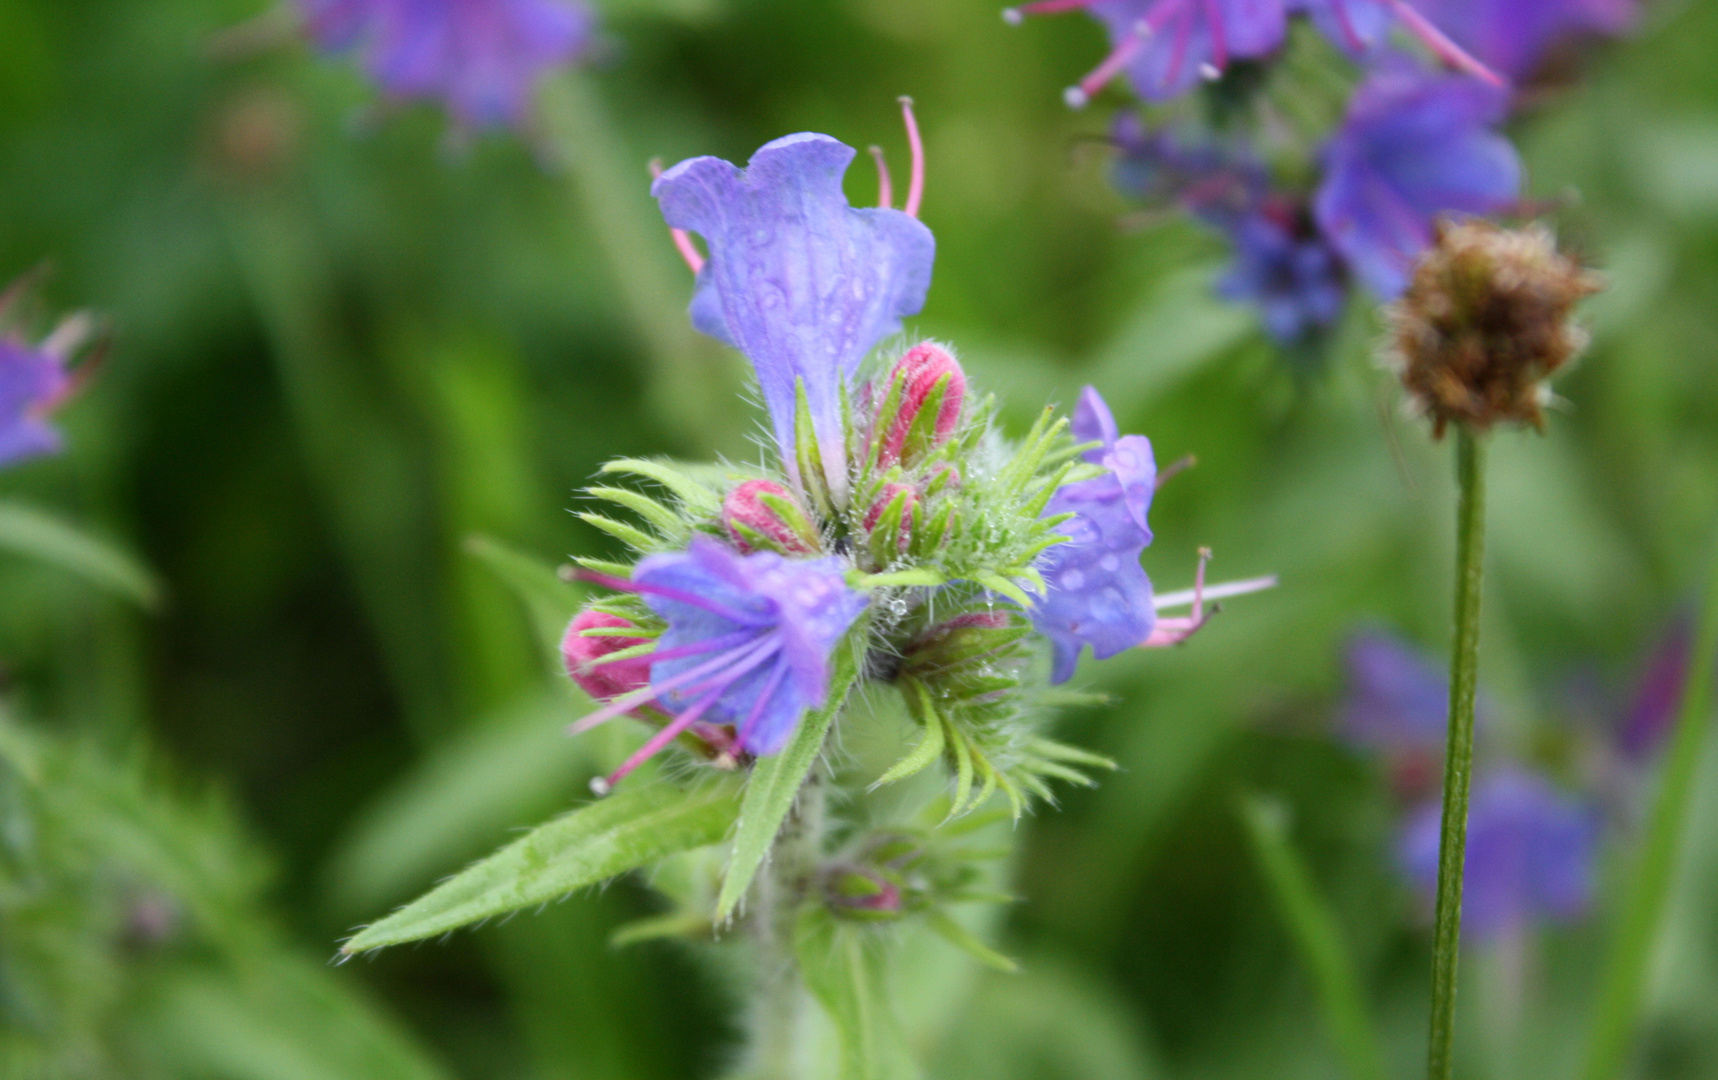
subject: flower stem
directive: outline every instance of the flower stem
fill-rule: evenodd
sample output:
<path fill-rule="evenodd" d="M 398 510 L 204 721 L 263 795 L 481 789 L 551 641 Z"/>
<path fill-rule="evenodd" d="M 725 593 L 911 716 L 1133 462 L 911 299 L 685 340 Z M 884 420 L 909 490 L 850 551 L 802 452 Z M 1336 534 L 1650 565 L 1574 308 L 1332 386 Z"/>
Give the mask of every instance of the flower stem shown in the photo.
<path fill-rule="evenodd" d="M 1716 540 L 1698 630 L 1691 653 L 1676 724 L 1665 760 L 1642 854 L 1628 877 L 1630 885 L 1615 926 L 1615 934 L 1603 973 L 1601 996 L 1583 1076 L 1589 1080 L 1607 1080 L 1624 1074 L 1647 982 L 1647 971 L 1657 942 L 1673 879 L 1711 716 L 1714 670 L 1718 665 L 1718 544 Z"/>
<path fill-rule="evenodd" d="M 1444 780 L 1438 884 L 1436 902 L 1432 998 L 1428 1061 L 1428 1080 L 1449 1080 L 1452 1074 L 1452 1055 L 1466 837 L 1472 770 L 1484 540 L 1484 443 L 1466 428 L 1457 428 L 1458 511 L 1454 649 L 1451 669 L 1449 725 Z"/>

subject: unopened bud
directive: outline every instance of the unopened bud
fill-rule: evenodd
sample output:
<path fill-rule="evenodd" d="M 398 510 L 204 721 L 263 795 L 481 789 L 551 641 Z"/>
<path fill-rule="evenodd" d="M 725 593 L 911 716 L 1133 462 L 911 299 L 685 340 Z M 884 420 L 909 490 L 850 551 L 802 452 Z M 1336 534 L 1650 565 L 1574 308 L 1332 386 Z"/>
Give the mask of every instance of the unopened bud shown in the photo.
<path fill-rule="evenodd" d="M 911 465 L 952 436 L 959 422 L 966 388 L 965 374 L 950 352 L 933 343 L 923 343 L 910 350 L 894 367 L 884 402 L 876 421 L 878 444 L 876 450 L 878 464 L 885 468 L 898 464 Z"/>
<path fill-rule="evenodd" d="M 911 642 L 905 652 L 905 667 L 921 672 L 949 668 L 998 653 L 1025 638 L 1030 632 L 1030 627 L 1022 620 L 1004 611 L 996 610 L 963 613 L 931 627 Z"/>
<path fill-rule="evenodd" d="M 835 914 L 867 920 L 888 919 L 899 916 L 902 908 L 903 892 L 900 885 L 875 870 L 849 866 L 836 866 L 826 870 L 824 877 L 824 897 L 826 903 Z"/>
<path fill-rule="evenodd" d="M 919 495 L 916 489 L 907 484 L 889 483 L 869 508 L 864 519 L 864 525 L 870 535 L 870 547 L 874 560 L 880 565 L 886 565 L 909 550 L 918 516 Z"/>
<path fill-rule="evenodd" d="M 1440 225 L 1435 245 L 1420 259 L 1407 292 L 1391 308 L 1393 347 L 1404 386 L 1433 422 L 1438 437 L 1451 421 L 1481 432 L 1502 419 L 1543 426 L 1542 408 L 1549 395 L 1544 381 L 1585 345 L 1585 335 L 1569 318 L 1575 303 L 1603 287 L 1598 277 L 1558 252 L 1550 232 L 1539 225 L 1514 231 L 1479 220 Z"/>
<path fill-rule="evenodd" d="M 608 701 L 645 686 L 649 682 L 650 656 L 641 656 L 610 662 L 600 662 L 610 654 L 649 642 L 648 638 L 612 633 L 586 634 L 591 630 L 633 629 L 635 625 L 623 617 L 588 608 L 575 616 L 561 642 L 563 661 L 572 680 L 594 700 Z"/>
<path fill-rule="evenodd" d="M 785 486 L 768 480 L 755 479 L 745 481 L 730 491 L 724 500 L 722 511 L 723 526 L 743 554 L 765 549 L 784 554 L 813 554 L 821 548 L 817 531 L 795 497 Z"/>

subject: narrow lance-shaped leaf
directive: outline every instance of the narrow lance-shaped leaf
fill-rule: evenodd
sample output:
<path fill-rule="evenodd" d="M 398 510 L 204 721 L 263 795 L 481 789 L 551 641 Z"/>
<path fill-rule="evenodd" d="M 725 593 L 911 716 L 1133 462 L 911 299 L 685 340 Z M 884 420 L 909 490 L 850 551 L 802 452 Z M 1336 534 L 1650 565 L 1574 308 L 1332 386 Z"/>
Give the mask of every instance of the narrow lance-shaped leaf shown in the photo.
<path fill-rule="evenodd" d="M 560 579 L 555 569 L 538 559 L 518 551 L 488 536 L 472 535 L 465 542 L 466 550 L 485 565 L 525 605 L 551 667 L 560 670 L 559 642 L 568 624 L 578 610 L 582 598 L 580 589 Z"/>
<path fill-rule="evenodd" d="M 0 503 L 0 548 L 56 565 L 147 608 L 154 608 L 161 601 L 162 589 L 153 572 L 127 552 L 87 534 L 74 526 L 35 509 L 13 502 Z"/>
<path fill-rule="evenodd" d="M 739 810 L 738 784 L 729 777 L 687 792 L 665 782 L 627 789 L 555 819 L 472 866 L 404 908 L 362 930 L 342 946 L 342 953 L 350 954 L 438 935 L 474 922 L 546 902 L 670 855 L 715 843 L 729 831 Z"/>
<path fill-rule="evenodd" d="M 824 706 L 804 715 L 781 753 L 760 759 L 751 770 L 727 871 L 718 900 L 717 921 L 729 919 L 765 860 L 804 782 L 814 766 L 834 718 L 841 709 L 859 673 L 860 652 L 869 627 L 869 612 L 859 616 L 834 652 L 829 694 Z"/>

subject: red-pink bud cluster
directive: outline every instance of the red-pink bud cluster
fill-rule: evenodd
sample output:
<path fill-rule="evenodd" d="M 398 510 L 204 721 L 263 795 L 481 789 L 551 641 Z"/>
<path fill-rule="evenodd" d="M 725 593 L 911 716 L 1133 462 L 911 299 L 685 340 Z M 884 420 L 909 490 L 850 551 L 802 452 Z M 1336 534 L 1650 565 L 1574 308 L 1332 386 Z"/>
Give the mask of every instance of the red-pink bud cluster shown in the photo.
<path fill-rule="evenodd" d="M 880 554 L 905 554 L 910 546 L 915 518 L 920 499 L 919 491 L 910 485 L 899 483 L 888 483 L 868 509 L 863 523 L 868 531 L 875 530 L 889 507 L 899 499 L 901 503 L 899 515 L 895 520 L 893 531 L 895 535 L 894 541 L 891 545 L 886 537 L 880 538 L 873 534 L 871 541 L 872 548 Z"/>
<path fill-rule="evenodd" d="M 769 480 L 754 479 L 743 482 L 728 493 L 723 502 L 722 521 L 725 529 L 741 552 L 748 553 L 761 549 L 773 550 L 783 554 L 814 554 L 820 546 L 814 526 L 791 492 L 781 484 Z"/>
<path fill-rule="evenodd" d="M 644 656 L 607 663 L 593 663 L 611 654 L 647 642 L 648 638 L 625 635 L 606 635 L 586 636 L 584 632 L 589 629 L 633 628 L 634 624 L 624 618 L 594 609 L 585 609 L 573 619 L 561 643 L 562 656 L 569 675 L 577 685 L 596 701 L 608 701 L 645 686 L 649 680 L 651 658 Z"/>
<path fill-rule="evenodd" d="M 914 347 L 898 361 L 890 376 L 885 404 L 894 403 L 889 415 L 877 416 L 877 463 L 886 468 L 900 463 L 909 465 L 952 437 L 960 419 L 966 387 L 964 372 L 952 355 L 940 346 L 926 342 Z M 935 409 L 934 418 L 924 415 L 931 406 Z"/>

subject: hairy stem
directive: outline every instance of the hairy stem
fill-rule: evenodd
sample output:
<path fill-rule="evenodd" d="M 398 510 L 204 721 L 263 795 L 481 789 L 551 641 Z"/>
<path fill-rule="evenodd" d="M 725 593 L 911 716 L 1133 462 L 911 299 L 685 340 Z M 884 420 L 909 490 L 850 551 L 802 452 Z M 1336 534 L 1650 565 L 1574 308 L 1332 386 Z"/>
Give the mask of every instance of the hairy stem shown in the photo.
<path fill-rule="evenodd" d="M 793 1080 L 801 1074 L 799 1044 L 805 1025 L 804 1009 L 809 999 L 795 959 L 794 938 L 797 913 L 820 859 L 825 827 L 826 783 L 815 768 L 799 791 L 793 811 L 773 847 L 768 871 L 759 876 L 748 926 L 755 952 L 756 971 L 753 998 L 749 1005 L 750 1066 L 745 1080 Z"/>
<path fill-rule="evenodd" d="M 1718 543 L 1715 539 L 1699 627 L 1689 659 L 1675 730 L 1668 750 L 1642 853 L 1628 878 L 1630 886 L 1615 925 L 1614 936 L 1603 974 L 1601 997 L 1583 1076 L 1589 1080 L 1606 1080 L 1623 1075 L 1646 988 L 1649 963 L 1655 951 L 1676 868 L 1711 715 L 1714 668 L 1718 666 Z"/>
<path fill-rule="evenodd" d="M 1472 771 L 1484 538 L 1484 443 L 1465 428 L 1457 428 L 1457 469 L 1459 490 L 1455 608 L 1455 638 L 1451 670 L 1449 723 L 1444 778 L 1438 882 L 1436 902 L 1432 997 L 1428 1060 L 1428 1080 L 1450 1080 L 1453 1066 L 1452 1054 L 1467 823 Z"/>

